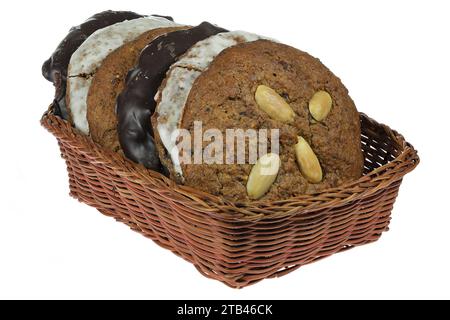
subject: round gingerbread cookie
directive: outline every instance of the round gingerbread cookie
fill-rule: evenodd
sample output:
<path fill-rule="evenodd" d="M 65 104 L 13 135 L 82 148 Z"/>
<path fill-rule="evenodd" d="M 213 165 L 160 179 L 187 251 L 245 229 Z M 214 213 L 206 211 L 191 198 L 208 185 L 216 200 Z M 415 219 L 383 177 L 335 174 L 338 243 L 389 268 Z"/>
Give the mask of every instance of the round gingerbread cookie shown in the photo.
<path fill-rule="evenodd" d="M 91 138 L 96 142 L 108 149 L 116 152 L 120 150 L 120 146 L 117 133 L 117 118 L 115 110 L 117 97 L 123 89 L 125 85 L 125 80 L 128 72 L 136 63 L 140 53 L 146 45 L 158 37 L 166 33 L 186 28 L 188 27 L 170 27 L 154 29 L 146 32 L 133 41 L 128 42 L 111 53 L 106 57 L 96 71 L 91 82 L 87 99 L 87 119 Z"/>
<path fill-rule="evenodd" d="M 298 195 L 315 193 L 361 177 L 363 164 L 360 140 L 360 126 L 359 115 L 353 102 L 341 81 L 317 59 L 306 53 L 289 46 L 265 40 L 258 40 L 238 44 L 225 49 L 210 63 L 195 75 L 195 79 L 181 89 L 187 98 L 169 111 L 166 98 L 175 96 L 178 89 L 170 85 L 171 79 L 185 79 L 189 75 L 179 67 L 177 72 L 169 73 L 159 95 L 159 103 L 153 119 L 159 142 L 162 136 L 167 136 L 167 128 L 187 129 L 194 138 L 194 121 L 201 121 L 203 133 L 209 129 L 219 130 L 225 138 L 227 129 L 279 129 L 279 152 L 280 166 L 275 179 L 261 199 L 279 200 Z M 179 162 L 177 148 L 166 148 L 165 143 L 158 143 L 160 153 L 168 158 L 166 162 L 173 176 L 185 184 L 232 201 L 247 201 L 255 199 L 248 194 L 247 185 L 254 165 L 249 163 L 243 164 L 192 164 Z M 303 169 L 296 152 L 300 136 L 308 147 L 308 152 L 314 154 L 318 162 L 321 172 L 319 179 L 314 181 Z M 311 105 L 317 104 L 317 96 L 328 97 L 330 107 L 323 118 L 317 115 Z M 263 106 L 256 91 L 262 91 L 271 96 L 272 106 Z M 280 106 L 285 103 L 293 113 L 283 119 L 279 116 L 287 113 Z M 173 125 L 166 125 L 168 117 Z M 203 149 L 209 143 L 203 142 Z M 245 152 L 248 160 L 248 147 Z M 227 154 L 224 146 L 223 154 Z"/>

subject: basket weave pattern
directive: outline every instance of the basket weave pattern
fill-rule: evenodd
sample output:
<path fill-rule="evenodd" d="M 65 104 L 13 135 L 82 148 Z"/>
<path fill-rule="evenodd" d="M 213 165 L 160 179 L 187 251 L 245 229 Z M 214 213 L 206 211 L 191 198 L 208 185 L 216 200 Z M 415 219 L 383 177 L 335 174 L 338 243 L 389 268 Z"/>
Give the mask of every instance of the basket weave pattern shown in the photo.
<path fill-rule="evenodd" d="M 220 281 L 232 287 L 241 288 L 267 278 L 284 275 L 306 264 L 350 248 L 375 241 L 388 229 L 391 213 L 403 176 L 415 168 L 419 161 L 417 151 L 398 133 L 361 113 L 362 147 L 365 157 L 364 175 L 358 180 L 318 194 L 301 196 L 282 201 L 242 203 L 231 203 L 219 198 L 188 187 L 176 185 L 173 181 L 155 172 L 151 171 L 97 145 L 88 137 L 80 133 L 66 121 L 54 115 L 51 106 L 41 119 L 41 124 L 57 138 L 62 157 L 66 160 L 71 196 L 126 224 L 131 228 L 192 263 L 203 275 Z"/>

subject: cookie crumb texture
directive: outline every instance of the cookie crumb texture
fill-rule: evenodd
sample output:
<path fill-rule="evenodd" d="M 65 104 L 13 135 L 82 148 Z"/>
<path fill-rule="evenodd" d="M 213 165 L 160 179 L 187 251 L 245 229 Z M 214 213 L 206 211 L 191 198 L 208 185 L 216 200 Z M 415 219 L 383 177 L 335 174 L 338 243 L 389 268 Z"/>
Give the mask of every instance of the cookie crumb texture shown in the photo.
<path fill-rule="evenodd" d="M 185 107 L 181 127 L 187 129 L 193 134 L 194 121 L 203 121 L 203 131 L 212 128 L 218 128 L 224 135 L 227 128 L 256 129 L 280 129 L 280 153 L 281 165 L 277 178 L 267 193 L 261 200 L 280 200 L 299 195 L 315 193 L 358 178 L 362 175 L 363 159 L 360 142 L 360 126 L 359 115 L 353 102 L 339 78 L 334 75 L 317 59 L 303 52 L 289 46 L 265 40 L 259 40 L 254 42 L 244 43 L 224 50 L 198 78 L 193 85 Z M 246 190 L 247 181 L 252 168 L 252 164 L 183 164 L 182 169 L 185 180 L 185 184 L 232 201 L 249 201 Z M 288 123 L 274 120 L 259 108 L 255 100 L 255 93 L 258 85 L 264 85 L 273 89 L 285 99 L 295 112 L 294 122 Z M 323 180 L 318 183 L 310 183 L 302 175 L 297 164 L 294 147 L 298 141 L 298 136 L 304 137 L 317 156 L 323 171 Z M 309 100 L 320 90 L 328 92 L 332 99 L 332 107 L 327 117 L 320 122 L 314 120 L 309 111 Z M 248 160 L 248 145 L 245 156 Z"/>

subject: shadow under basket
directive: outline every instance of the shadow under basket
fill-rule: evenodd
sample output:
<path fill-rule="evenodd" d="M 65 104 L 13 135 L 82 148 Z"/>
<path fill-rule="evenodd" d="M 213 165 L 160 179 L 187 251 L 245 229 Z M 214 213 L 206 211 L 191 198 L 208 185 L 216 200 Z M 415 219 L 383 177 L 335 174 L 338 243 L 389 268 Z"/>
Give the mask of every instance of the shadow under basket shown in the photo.
<path fill-rule="evenodd" d="M 188 187 L 178 185 L 168 178 L 134 163 L 115 153 L 104 149 L 72 127 L 70 123 L 55 115 L 51 106 L 41 119 L 41 124 L 57 138 L 62 156 L 66 161 L 69 178 L 71 196 L 128 225 L 131 229 L 140 233 L 193 264 L 204 276 L 218 280 L 231 287 L 240 288 L 253 284 L 263 279 L 285 275 L 301 266 L 350 248 L 376 241 L 388 228 L 391 213 L 403 176 L 414 169 L 419 162 L 417 151 L 396 132 L 361 113 L 362 147 L 365 157 L 364 175 L 358 180 L 314 195 L 304 195 L 280 201 L 258 201 L 250 203 L 233 203 Z"/>

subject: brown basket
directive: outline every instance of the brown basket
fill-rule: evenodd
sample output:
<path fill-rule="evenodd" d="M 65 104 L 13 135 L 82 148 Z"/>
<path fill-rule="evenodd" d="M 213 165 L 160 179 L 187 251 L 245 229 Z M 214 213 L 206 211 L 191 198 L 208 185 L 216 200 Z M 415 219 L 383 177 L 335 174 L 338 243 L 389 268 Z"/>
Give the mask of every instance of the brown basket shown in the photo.
<path fill-rule="evenodd" d="M 151 171 L 97 145 L 88 137 L 80 133 L 66 121 L 54 115 L 51 107 L 41 118 L 41 124 L 51 132 L 57 139 L 68 170 L 71 196 L 98 209 L 102 213 L 126 224 L 135 230 L 190 262 L 204 275 L 236 288 L 248 286 L 266 278 L 282 276 L 306 264 L 350 248 L 375 241 L 388 229 L 391 211 L 404 175 L 414 169 L 419 162 L 417 152 L 400 134 L 361 113 L 362 146 L 365 157 L 365 173 L 359 180 L 315 195 L 305 195 L 281 201 L 266 202 L 262 201 L 244 204 L 232 203 L 194 189 L 179 185 L 158 173 Z"/>

